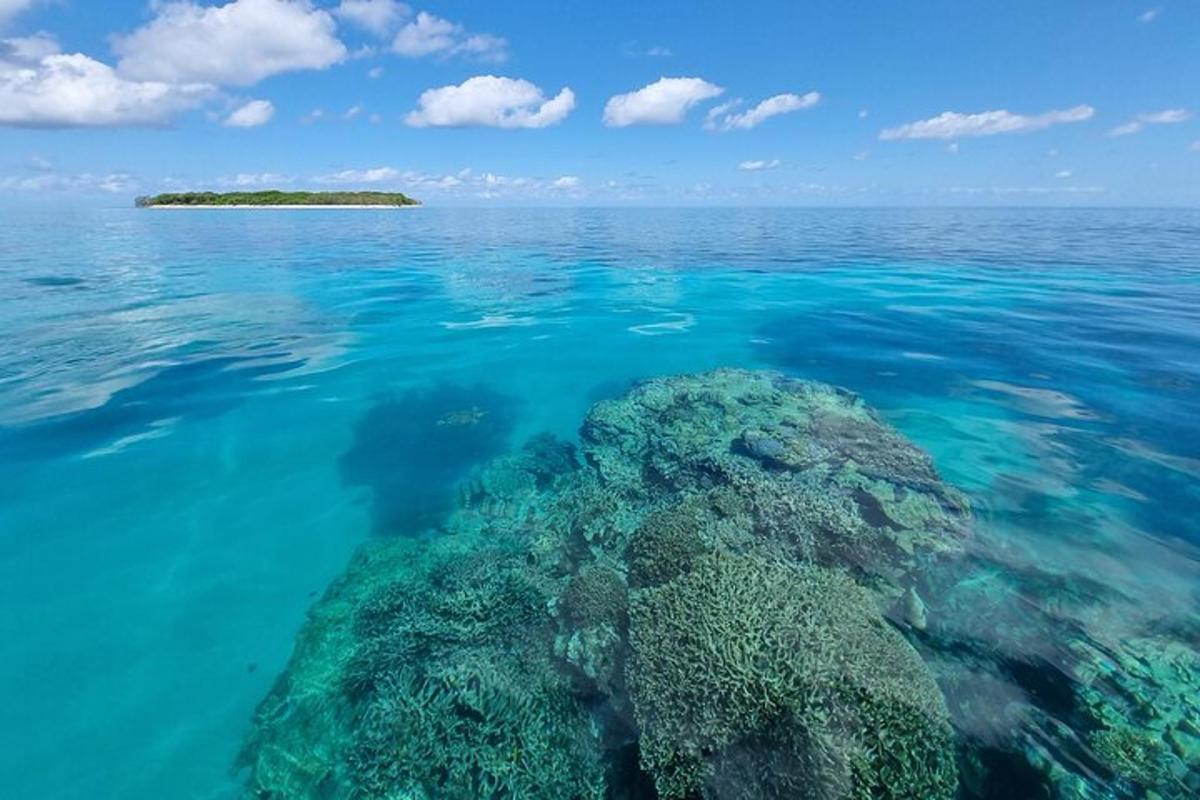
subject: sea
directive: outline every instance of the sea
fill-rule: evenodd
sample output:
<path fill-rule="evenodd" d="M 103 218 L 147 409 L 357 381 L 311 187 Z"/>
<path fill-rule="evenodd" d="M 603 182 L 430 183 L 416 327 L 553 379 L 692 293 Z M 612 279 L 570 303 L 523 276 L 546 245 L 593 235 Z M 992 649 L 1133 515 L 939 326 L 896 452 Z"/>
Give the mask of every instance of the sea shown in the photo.
<path fill-rule="evenodd" d="M 1004 718 L 948 696 L 957 736 L 990 771 L 988 785 L 962 785 L 962 797 L 1193 797 L 1200 740 L 1200 354 L 1200 210 L 1156 209 L 958 208 L 237 209 L 164 213 L 123 207 L 5 209 L 0 226 L 0 793 L 14 800 L 239 798 L 246 776 L 234 764 L 259 703 L 285 668 L 307 614 L 364 543 L 435 529 L 462 479 L 542 432 L 573 443 L 589 407 L 646 379 L 731 367 L 772 371 L 849 389 L 931 457 L 943 480 L 970 498 L 974 580 L 994 580 L 997 606 L 1052 618 L 1103 654 L 1103 686 L 1060 661 L 1062 648 L 1016 635 L 984 607 L 971 631 L 974 664 L 1004 696 Z M 1136 729 L 1142 749 L 1098 753 L 1095 716 L 1079 713 L 1090 690 L 1121 698 L 1109 721 Z M 479 435 L 447 439 L 426 421 L 473 424 Z M 919 632 L 903 631 L 926 656 L 932 646 Z M 934 621 L 941 598 L 922 597 Z"/>

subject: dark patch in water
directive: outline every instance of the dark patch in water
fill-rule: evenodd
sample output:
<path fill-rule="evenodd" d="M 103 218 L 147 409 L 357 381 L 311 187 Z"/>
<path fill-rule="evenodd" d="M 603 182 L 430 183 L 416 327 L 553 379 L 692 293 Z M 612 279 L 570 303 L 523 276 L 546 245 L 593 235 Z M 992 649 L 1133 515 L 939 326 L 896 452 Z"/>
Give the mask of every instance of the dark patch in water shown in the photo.
<path fill-rule="evenodd" d="M 877 528 L 888 528 L 900 531 L 903 527 L 890 518 L 887 514 L 878 498 L 861 488 L 855 490 L 853 495 L 864 520 L 869 524 Z"/>
<path fill-rule="evenodd" d="M 589 407 L 602 400 L 616 399 L 625 395 L 632 388 L 643 380 L 639 378 L 623 378 L 603 381 L 590 387 L 586 394 L 585 398 Z"/>
<path fill-rule="evenodd" d="M 257 364 L 240 357 L 215 357 L 186 362 L 165 368 L 140 383 L 114 393 L 100 406 L 43 420 L 26 425 L 0 429 L 0 450 L 8 459 L 32 459 L 87 453 L 112 444 L 120 439 L 151 431 L 155 423 L 175 418 L 204 419 L 219 416 L 239 404 L 252 389 L 253 382 L 260 377 L 288 371 L 303 365 L 303 360 Z"/>
<path fill-rule="evenodd" d="M 1005 659 L 1003 663 L 1004 670 L 1010 675 L 1016 684 L 1026 691 L 1037 707 L 1060 719 L 1069 719 L 1076 709 L 1076 699 L 1071 678 L 1058 668 L 1044 660 L 1028 661 L 1013 659 Z"/>
<path fill-rule="evenodd" d="M 970 752 L 963 769 L 960 797 L 964 800 L 1033 800 L 1053 797 L 1052 788 L 1045 775 L 1032 765 L 1024 754 L 1015 750 L 1003 749 L 996 747 L 968 745 Z"/>
<path fill-rule="evenodd" d="M 515 403 L 511 398 L 481 386 L 467 387 L 443 383 L 431 387 L 411 390 L 398 397 L 381 400 L 365 414 L 356 427 L 353 444 L 339 462 L 344 485 L 369 487 L 373 493 L 372 516 L 376 535 L 415 535 L 437 523 L 453 502 L 455 485 L 471 468 L 503 452 L 515 419 Z"/>
<path fill-rule="evenodd" d="M 85 281 L 81 278 L 70 276 L 37 276 L 23 279 L 27 284 L 46 287 L 71 287 L 84 285 Z"/>

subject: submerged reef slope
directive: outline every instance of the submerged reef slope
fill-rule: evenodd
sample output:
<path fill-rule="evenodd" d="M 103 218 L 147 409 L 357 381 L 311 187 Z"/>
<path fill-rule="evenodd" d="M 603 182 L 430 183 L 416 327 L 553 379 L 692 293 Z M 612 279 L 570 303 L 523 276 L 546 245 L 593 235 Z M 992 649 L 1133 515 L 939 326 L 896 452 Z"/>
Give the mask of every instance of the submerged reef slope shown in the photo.
<path fill-rule="evenodd" d="M 456 504 L 424 537 L 377 538 L 368 543 L 312 611 L 289 665 L 259 709 L 241 757 L 249 798 L 643 798 L 729 800 L 736 798 L 951 798 L 957 790 L 956 745 L 945 703 L 930 671 L 904 635 L 925 625 L 916 589 L 927 572 L 960 556 L 971 518 L 966 498 L 940 480 L 929 459 L 848 392 L 767 372 L 724 371 L 651 380 L 592 408 L 581 429 L 581 449 L 542 435 L 463 480 Z"/>

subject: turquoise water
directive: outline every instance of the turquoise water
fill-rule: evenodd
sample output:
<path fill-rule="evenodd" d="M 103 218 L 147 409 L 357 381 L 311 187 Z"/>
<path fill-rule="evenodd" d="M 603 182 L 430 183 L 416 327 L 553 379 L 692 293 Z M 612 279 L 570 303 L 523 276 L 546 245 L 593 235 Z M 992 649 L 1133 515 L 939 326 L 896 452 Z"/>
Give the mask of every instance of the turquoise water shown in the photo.
<path fill-rule="evenodd" d="M 949 680 L 942 684 L 958 731 L 1031 797 L 1047 791 L 1034 772 L 1066 769 L 1115 796 L 1137 796 L 1138 786 L 1098 767 L 1077 720 L 1078 674 L 1063 667 L 1065 643 L 1021 628 L 1042 617 L 1107 655 L 1114 685 L 1160 665 L 1121 643 L 1148 638 L 1178 646 L 1176 686 L 1192 686 L 1200 625 L 1200 212 L 1137 210 L 698 210 L 141 211 L 6 211 L 0 226 L 0 610 L 0 794 L 16 798 L 224 798 L 239 793 L 233 762 L 256 705 L 283 669 L 307 610 L 365 540 L 411 533 L 437 523 L 471 469 L 544 431 L 572 440 L 588 407 L 643 378 L 729 366 L 769 368 L 850 388 L 932 456 L 946 481 L 968 493 L 975 508 L 975 532 L 962 582 L 995 581 L 994 604 L 954 616 L 957 628 L 916 642 L 930 663 L 961 659 L 963 641 L 994 689 L 991 705 L 961 698 Z M 1200 755 L 1200 727 L 1193 721 L 1163 738 L 1180 760 Z M 955 594 L 925 598 L 933 615 L 952 616 Z M 437 424 L 465 412 L 469 425 Z"/>

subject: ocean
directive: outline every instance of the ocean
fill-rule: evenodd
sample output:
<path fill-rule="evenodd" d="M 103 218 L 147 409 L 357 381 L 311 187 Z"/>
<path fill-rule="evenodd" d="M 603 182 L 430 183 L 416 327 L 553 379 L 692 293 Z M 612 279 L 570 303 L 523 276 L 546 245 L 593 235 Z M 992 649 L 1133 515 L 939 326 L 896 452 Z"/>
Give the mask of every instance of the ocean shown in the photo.
<path fill-rule="evenodd" d="M 232 210 L 162 214 L 123 208 L 7 209 L 0 225 L 0 702 L 0 794 L 10 798 L 233 798 L 264 778 L 243 749 L 287 665 L 310 612 L 363 548 L 418 548 L 455 536 L 477 541 L 446 526 L 479 471 L 549 433 L 587 470 L 580 430 L 591 409 L 656 379 L 734 368 L 842 387 L 933 460 L 939 480 L 969 501 L 964 542 L 890 581 L 929 616 L 920 623 L 880 601 L 889 630 L 935 677 L 953 734 L 959 797 L 1191 797 L 1200 791 L 1200 210 L 1134 209 L 594 209 Z M 649 713 L 620 677 L 582 689 L 575 674 L 572 697 L 635 709 L 619 746 L 599 747 L 601 770 L 630 797 L 654 797 L 638 759 L 638 726 Z M 616 563 L 621 551 L 589 536 L 545 578 L 566 582 L 586 559 Z M 747 440 L 740 457 L 786 472 L 777 444 Z M 445 780 L 443 795 L 514 796 L 477 777 L 474 791 Z M 345 786 L 327 795 L 299 788 L 273 796 L 353 796 Z M 710 777 L 728 773 L 720 759 L 697 768 Z M 646 617 L 634 585 L 632 624 Z M 639 651 L 625 669 L 650 669 Z M 403 762 L 387 778 L 405 783 Z M 547 664 L 564 654 L 546 643 Z"/>

